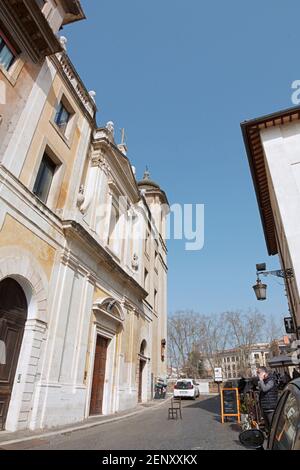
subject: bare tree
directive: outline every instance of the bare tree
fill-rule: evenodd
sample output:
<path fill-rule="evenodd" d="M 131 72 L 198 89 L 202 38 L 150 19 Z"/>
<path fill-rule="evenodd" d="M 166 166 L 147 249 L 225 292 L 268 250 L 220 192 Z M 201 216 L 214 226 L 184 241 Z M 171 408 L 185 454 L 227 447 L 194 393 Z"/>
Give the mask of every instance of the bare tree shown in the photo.
<path fill-rule="evenodd" d="M 218 352 L 225 349 L 227 343 L 228 333 L 228 328 L 226 324 L 224 314 L 207 316 L 190 311 L 180 311 L 169 317 L 168 326 L 168 331 L 169 365 L 177 369 L 177 373 L 181 370 L 187 375 L 200 376 L 202 367 L 202 374 L 205 375 L 206 370 L 211 377 L 214 367 L 221 364 Z"/>
<path fill-rule="evenodd" d="M 237 348 L 240 361 L 240 374 L 249 374 L 249 356 L 253 345 L 262 340 L 265 335 L 267 330 L 262 329 L 265 325 L 265 316 L 255 310 L 250 310 L 246 312 L 238 310 L 208 316 L 187 310 L 188 311 L 179 311 L 169 317 L 168 330 L 169 365 L 186 374 L 192 376 L 212 376 L 214 368 L 222 366 L 222 353 L 229 348 Z M 277 330 L 275 322 L 269 332 L 270 336 L 274 336 Z"/>
<path fill-rule="evenodd" d="M 177 369 L 177 373 L 181 370 L 185 369 L 186 374 L 195 376 L 198 372 L 197 368 L 198 364 L 196 358 L 199 351 L 200 338 L 203 336 L 204 327 L 203 326 L 203 316 L 192 311 L 179 311 L 169 317 L 168 324 L 168 331 L 169 365 Z"/>
<path fill-rule="evenodd" d="M 273 316 L 269 316 L 265 324 L 264 331 L 264 335 L 265 341 L 269 343 L 270 344 L 274 341 L 279 339 L 283 337 L 285 333 L 284 332 L 284 325 L 282 319 L 280 319 L 272 315 Z"/>
<path fill-rule="evenodd" d="M 204 361 L 209 364 L 210 372 L 211 376 L 215 367 L 221 366 L 221 362 L 220 353 L 226 349 L 228 343 L 229 333 L 228 325 L 224 313 L 219 315 L 213 315 L 209 317 L 208 316 L 203 318 L 204 326 L 204 334 L 201 340 L 201 344 L 199 344 L 199 348 L 202 354 Z"/>
<path fill-rule="evenodd" d="M 249 355 L 251 350 L 252 345 L 262 340 L 263 327 L 265 323 L 265 316 L 256 310 L 250 310 L 245 313 L 239 310 L 226 312 L 225 317 L 230 333 L 232 347 L 238 348 L 240 359 L 240 373 L 243 375 L 250 373 Z"/>

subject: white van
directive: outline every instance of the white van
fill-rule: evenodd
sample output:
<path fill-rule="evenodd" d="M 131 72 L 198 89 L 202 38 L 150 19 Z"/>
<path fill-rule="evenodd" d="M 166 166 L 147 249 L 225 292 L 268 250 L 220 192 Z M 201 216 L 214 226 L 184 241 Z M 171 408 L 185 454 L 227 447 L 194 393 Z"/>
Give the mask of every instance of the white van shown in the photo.
<path fill-rule="evenodd" d="M 174 389 L 173 394 L 174 398 L 178 398 L 179 397 L 184 398 L 184 397 L 196 399 L 199 395 L 199 390 L 197 382 L 193 379 L 185 378 L 183 379 L 179 379 L 174 386 Z"/>

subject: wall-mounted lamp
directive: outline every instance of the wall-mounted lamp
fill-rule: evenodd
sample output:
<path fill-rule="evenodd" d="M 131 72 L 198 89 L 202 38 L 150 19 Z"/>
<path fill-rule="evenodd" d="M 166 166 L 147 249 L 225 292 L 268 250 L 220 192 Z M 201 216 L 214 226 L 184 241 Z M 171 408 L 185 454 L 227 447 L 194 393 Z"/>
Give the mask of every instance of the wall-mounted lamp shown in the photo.
<path fill-rule="evenodd" d="M 266 264 L 264 263 L 259 263 L 261 264 L 256 264 L 256 271 L 257 279 L 256 283 L 253 287 L 257 300 L 262 301 L 262 300 L 266 300 L 266 297 L 267 285 L 263 283 L 262 282 L 259 276 L 262 275 L 266 276 L 271 275 L 287 279 L 292 279 L 294 276 L 293 271 L 291 268 L 283 270 L 266 271 Z"/>

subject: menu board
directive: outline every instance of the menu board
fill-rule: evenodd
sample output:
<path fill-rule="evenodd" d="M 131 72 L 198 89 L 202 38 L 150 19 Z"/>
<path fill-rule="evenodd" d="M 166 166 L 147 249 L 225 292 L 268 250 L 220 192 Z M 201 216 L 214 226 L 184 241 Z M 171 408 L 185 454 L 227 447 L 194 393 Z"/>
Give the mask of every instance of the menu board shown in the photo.
<path fill-rule="evenodd" d="M 222 423 L 224 423 L 226 417 L 236 417 L 238 418 L 238 422 L 240 422 L 239 398 L 238 388 L 225 388 L 221 389 L 221 405 Z"/>

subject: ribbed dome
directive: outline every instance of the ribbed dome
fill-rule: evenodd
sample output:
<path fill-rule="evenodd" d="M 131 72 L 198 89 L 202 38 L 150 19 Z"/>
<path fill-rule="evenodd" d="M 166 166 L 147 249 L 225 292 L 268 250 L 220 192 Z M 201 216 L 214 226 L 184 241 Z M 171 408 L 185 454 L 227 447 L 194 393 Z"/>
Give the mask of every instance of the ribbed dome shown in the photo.
<path fill-rule="evenodd" d="M 145 186 L 151 188 L 159 189 L 160 191 L 160 187 L 157 183 L 150 179 L 150 173 L 147 166 L 142 180 L 138 182 L 139 187 L 141 187 Z"/>

